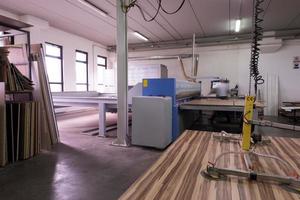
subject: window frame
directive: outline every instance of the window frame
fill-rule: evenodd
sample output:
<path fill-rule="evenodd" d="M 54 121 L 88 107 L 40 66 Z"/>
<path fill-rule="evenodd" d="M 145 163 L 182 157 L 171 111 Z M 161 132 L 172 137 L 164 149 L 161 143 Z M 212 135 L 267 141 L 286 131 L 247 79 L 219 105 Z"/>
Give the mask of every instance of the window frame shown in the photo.
<path fill-rule="evenodd" d="M 107 57 L 99 55 L 97 55 L 97 58 L 103 58 L 105 61 L 105 65 L 99 64 L 98 63 L 97 61 L 97 67 L 105 67 L 106 70 L 107 68 Z"/>
<path fill-rule="evenodd" d="M 77 61 L 78 63 L 81 63 L 86 64 L 86 78 L 87 82 L 85 83 L 77 83 L 76 81 L 76 85 L 86 85 L 86 91 L 89 91 L 89 83 L 88 68 L 88 52 L 76 49 L 75 52 L 75 68 L 76 66 Z M 82 53 L 86 55 L 86 62 L 78 60 L 77 60 L 76 55 L 77 51 L 78 53 Z"/>
<path fill-rule="evenodd" d="M 97 74 L 98 72 L 98 67 L 104 67 L 106 71 L 107 67 L 107 57 L 99 55 L 97 55 L 97 61 L 96 59 L 97 69 Z M 98 58 L 103 58 L 105 61 L 105 65 L 99 64 L 98 63 Z M 98 82 L 97 85 L 102 86 L 100 85 L 105 85 Z"/>
<path fill-rule="evenodd" d="M 46 46 L 45 47 L 45 57 L 54 58 L 59 59 L 61 63 L 61 82 L 50 82 L 50 79 L 49 82 L 50 87 L 52 85 L 50 84 L 55 85 L 61 85 L 61 92 L 65 91 L 64 90 L 64 82 L 63 65 L 63 46 L 61 45 L 56 44 L 49 42 L 45 42 L 45 46 L 46 45 L 51 45 L 59 48 L 60 50 L 60 56 L 47 55 L 46 50 Z M 50 88 L 51 90 L 51 87 Z"/>

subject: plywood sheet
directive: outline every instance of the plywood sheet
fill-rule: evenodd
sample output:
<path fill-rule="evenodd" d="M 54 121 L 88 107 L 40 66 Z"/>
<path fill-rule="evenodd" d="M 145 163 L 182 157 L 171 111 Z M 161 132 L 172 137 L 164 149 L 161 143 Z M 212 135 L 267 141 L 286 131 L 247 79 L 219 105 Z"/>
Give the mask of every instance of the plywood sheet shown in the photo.
<path fill-rule="evenodd" d="M 157 199 L 161 200 L 168 199 L 188 200 L 213 199 L 231 200 L 232 199 L 259 199 L 263 200 L 274 199 L 299 199 L 299 195 L 285 190 L 278 185 L 274 184 L 258 182 L 250 182 L 245 179 L 240 179 L 232 177 L 225 181 L 217 181 L 205 179 L 201 174 L 201 171 L 206 169 L 208 161 L 213 161 L 221 152 L 230 151 L 237 151 L 241 148 L 238 142 L 221 142 L 212 138 L 212 134 L 208 132 L 187 131 L 182 134 L 180 138 L 167 149 L 153 166 L 130 187 L 120 198 L 120 200 L 148 200 Z M 283 158 L 291 164 L 296 172 L 300 174 L 300 140 L 287 138 L 271 138 L 272 143 L 267 146 L 257 146 L 256 151 L 260 153 L 271 154 Z M 272 160 L 257 158 L 255 161 L 257 171 L 273 174 L 286 175 L 291 171 L 285 166 Z M 237 155 L 226 155 L 217 163 L 217 167 L 234 168 L 246 170 L 246 167 L 241 156 Z"/>

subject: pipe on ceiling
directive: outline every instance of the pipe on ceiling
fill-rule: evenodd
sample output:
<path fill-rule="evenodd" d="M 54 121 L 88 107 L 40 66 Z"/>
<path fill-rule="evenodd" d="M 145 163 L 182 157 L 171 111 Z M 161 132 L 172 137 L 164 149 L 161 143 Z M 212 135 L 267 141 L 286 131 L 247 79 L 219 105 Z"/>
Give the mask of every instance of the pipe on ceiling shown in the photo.
<path fill-rule="evenodd" d="M 198 47 L 212 46 L 219 45 L 242 44 L 251 42 L 252 34 L 242 34 L 238 35 L 228 35 L 224 36 L 206 37 L 195 37 L 195 46 Z M 158 50 L 177 48 L 187 48 L 192 47 L 193 43 L 191 39 L 184 39 L 182 40 L 175 40 L 169 41 L 155 42 L 139 43 L 129 44 L 128 49 L 131 51 Z M 266 35 L 262 38 L 268 38 L 273 37 L 285 40 L 292 39 L 298 39 L 300 36 L 300 29 L 291 29 L 289 30 L 279 30 L 275 32 L 271 35 Z M 108 46 L 107 50 L 113 52 L 114 52 L 117 46 Z"/>

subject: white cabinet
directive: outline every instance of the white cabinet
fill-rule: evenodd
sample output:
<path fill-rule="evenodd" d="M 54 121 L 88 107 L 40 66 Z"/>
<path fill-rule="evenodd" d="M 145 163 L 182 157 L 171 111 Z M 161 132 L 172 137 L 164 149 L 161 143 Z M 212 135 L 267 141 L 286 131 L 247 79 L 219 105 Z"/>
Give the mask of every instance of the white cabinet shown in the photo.
<path fill-rule="evenodd" d="M 172 141 L 172 101 L 171 97 L 139 96 L 141 97 L 133 97 L 132 108 L 132 144 L 135 145 L 153 147 L 157 148 L 162 149 L 166 148 Z"/>

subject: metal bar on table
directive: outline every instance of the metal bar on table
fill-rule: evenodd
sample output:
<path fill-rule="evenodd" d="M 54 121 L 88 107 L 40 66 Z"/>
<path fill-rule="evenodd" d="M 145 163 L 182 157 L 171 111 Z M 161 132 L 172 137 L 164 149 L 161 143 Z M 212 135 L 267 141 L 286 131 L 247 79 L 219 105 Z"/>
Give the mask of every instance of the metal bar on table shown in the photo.
<path fill-rule="evenodd" d="M 237 106 L 214 106 L 198 105 L 194 105 L 182 104 L 184 105 L 180 105 L 180 109 L 185 110 L 199 110 L 216 111 L 228 111 L 239 112 L 243 112 L 244 108 L 245 107 Z"/>
<path fill-rule="evenodd" d="M 263 173 L 258 173 L 251 171 L 247 171 L 235 169 L 224 168 L 212 167 L 208 166 L 207 171 L 210 174 L 214 174 L 229 175 L 247 178 L 250 179 L 260 181 L 274 181 L 279 183 L 291 185 L 299 187 L 300 185 L 300 179 L 297 179 L 293 177 L 287 176 L 271 175 Z M 255 179 L 252 178 L 256 177 L 255 178 Z"/>
<path fill-rule="evenodd" d="M 278 128 L 283 129 L 296 131 L 300 131 L 300 126 L 293 125 L 280 123 L 270 121 L 266 120 L 251 120 L 250 123 L 254 125 L 270 127 Z"/>

